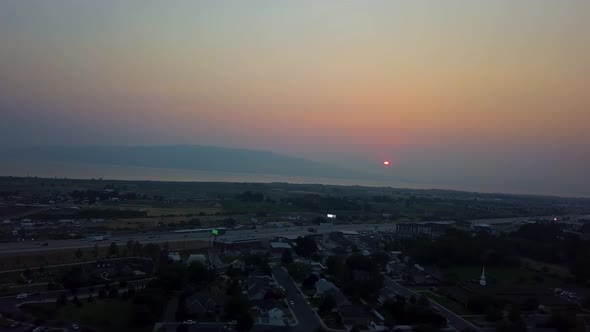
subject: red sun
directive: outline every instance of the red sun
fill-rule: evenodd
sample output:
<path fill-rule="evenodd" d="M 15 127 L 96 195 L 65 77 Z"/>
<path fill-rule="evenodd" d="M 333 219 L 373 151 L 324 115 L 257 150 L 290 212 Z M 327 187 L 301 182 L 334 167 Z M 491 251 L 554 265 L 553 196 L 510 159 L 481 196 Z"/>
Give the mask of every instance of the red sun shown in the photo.
<path fill-rule="evenodd" d="M 390 161 L 386 160 L 384 162 L 383 160 L 383 165 L 386 166 L 390 166 L 391 165 Z"/>

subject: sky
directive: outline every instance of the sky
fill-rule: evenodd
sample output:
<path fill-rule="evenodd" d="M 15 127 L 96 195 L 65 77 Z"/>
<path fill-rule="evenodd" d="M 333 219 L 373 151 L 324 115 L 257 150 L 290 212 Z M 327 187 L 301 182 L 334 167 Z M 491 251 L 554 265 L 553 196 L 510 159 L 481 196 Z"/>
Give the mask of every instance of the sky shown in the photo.
<path fill-rule="evenodd" d="M 142 145 L 195 144 L 268 150 L 368 171 L 422 183 L 476 190 L 590 196 L 590 130 L 590 37 L 590 2 L 585 0 L 409 1 L 204 1 L 35 1 L 7 0 L 0 3 L 0 146 L 69 145 Z M 381 161 L 390 159 L 393 165 L 384 171 Z"/>

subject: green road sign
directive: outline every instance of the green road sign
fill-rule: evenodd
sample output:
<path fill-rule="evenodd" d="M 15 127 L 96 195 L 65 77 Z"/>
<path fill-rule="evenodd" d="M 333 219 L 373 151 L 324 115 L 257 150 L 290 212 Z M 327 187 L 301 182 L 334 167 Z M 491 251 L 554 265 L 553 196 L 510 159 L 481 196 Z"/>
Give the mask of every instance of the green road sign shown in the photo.
<path fill-rule="evenodd" d="M 212 229 L 212 234 L 217 236 L 218 234 L 219 236 L 219 231 L 216 229 Z"/>

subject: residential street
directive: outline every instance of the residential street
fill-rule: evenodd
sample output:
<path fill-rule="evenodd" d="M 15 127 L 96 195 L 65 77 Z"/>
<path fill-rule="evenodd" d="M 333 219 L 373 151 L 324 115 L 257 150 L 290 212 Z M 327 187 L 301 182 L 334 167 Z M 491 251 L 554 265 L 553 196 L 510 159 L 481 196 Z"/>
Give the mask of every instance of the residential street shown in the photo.
<path fill-rule="evenodd" d="M 298 321 L 298 325 L 290 328 L 291 331 L 304 332 L 312 332 L 322 325 L 319 319 L 313 311 L 307 301 L 302 294 L 299 293 L 299 289 L 294 283 L 287 272 L 281 267 L 277 267 L 272 270 L 272 273 L 280 286 L 284 287 L 287 299 L 294 301 L 294 305 L 292 309 L 296 316 Z"/>

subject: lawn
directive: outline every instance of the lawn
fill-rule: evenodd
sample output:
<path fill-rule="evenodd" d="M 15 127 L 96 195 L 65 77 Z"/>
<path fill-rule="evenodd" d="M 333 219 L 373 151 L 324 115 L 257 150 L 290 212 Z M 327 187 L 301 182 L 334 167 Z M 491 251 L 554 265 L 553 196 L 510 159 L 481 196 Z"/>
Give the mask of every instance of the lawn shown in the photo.
<path fill-rule="evenodd" d="M 24 304 L 21 309 L 37 318 L 41 318 L 46 320 L 53 319 L 61 320 L 65 322 L 96 326 L 102 331 L 127 331 L 132 314 L 133 305 L 130 301 L 112 300 L 96 300 L 91 303 L 87 303 L 82 299 L 83 306 L 79 308 L 73 304 L 69 304 L 61 308 L 56 309 L 55 303 L 36 303 Z"/>
<path fill-rule="evenodd" d="M 508 285 L 521 284 L 536 285 L 534 284 L 553 285 L 558 285 L 562 283 L 559 279 L 553 278 L 541 273 L 535 272 L 524 268 L 512 267 L 486 267 L 485 274 L 488 284 Z M 460 281 L 467 281 L 474 280 L 475 282 L 479 282 L 482 270 L 482 266 L 472 266 L 470 267 L 454 267 L 442 269 L 443 274 L 450 275 L 456 275 Z"/>
<path fill-rule="evenodd" d="M 423 295 L 436 302 L 447 309 L 458 315 L 468 314 L 467 310 L 459 303 L 446 297 L 432 292 L 427 290 L 423 291 L 417 291 L 418 293 Z"/>

